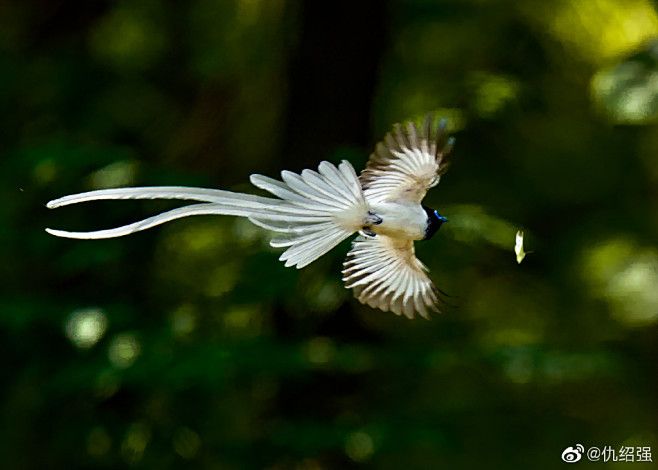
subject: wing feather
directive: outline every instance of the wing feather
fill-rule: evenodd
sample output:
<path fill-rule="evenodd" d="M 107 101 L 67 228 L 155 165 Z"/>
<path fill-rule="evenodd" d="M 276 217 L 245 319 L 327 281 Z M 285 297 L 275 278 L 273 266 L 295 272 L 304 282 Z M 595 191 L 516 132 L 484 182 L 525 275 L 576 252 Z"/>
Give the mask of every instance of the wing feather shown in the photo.
<path fill-rule="evenodd" d="M 360 177 L 366 199 L 372 203 L 403 199 L 420 203 L 429 189 L 438 183 L 439 177 L 448 169 L 446 158 L 452 148 L 454 140 L 445 136 L 446 120 L 441 120 L 435 129 L 433 125 L 433 117 L 430 113 L 425 119 L 420 128 L 413 122 L 408 123 L 406 130 L 399 124 L 377 145 Z"/>
<path fill-rule="evenodd" d="M 439 300 L 435 293 L 436 289 L 427 275 L 425 266 L 415 257 L 413 241 L 396 239 L 389 237 L 378 235 L 374 237 L 359 236 L 355 240 L 344 264 L 343 279 L 347 288 L 353 288 L 355 296 L 360 302 L 385 311 L 392 311 L 398 315 L 402 314 L 413 319 L 415 312 L 428 319 L 428 310 L 440 311 L 438 307 Z"/>

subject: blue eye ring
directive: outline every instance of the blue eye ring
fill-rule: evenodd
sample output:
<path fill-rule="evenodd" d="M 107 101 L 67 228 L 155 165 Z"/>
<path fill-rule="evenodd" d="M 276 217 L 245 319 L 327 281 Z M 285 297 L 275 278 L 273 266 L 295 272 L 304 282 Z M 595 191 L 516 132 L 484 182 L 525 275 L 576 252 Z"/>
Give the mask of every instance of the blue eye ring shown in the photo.
<path fill-rule="evenodd" d="M 448 219 L 445 217 L 440 215 L 437 210 L 434 210 L 434 214 L 440 221 L 444 223 L 448 222 Z"/>

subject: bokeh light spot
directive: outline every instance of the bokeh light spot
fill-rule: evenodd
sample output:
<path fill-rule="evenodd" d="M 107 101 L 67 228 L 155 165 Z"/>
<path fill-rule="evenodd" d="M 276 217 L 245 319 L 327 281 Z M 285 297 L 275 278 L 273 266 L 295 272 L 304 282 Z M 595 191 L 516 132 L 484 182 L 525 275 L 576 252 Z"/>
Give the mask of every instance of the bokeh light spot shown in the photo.
<path fill-rule="evenodd" d="M 197 323 L 197 317 L 194 306 L 187 304 L 178 307 L 171 315 L 171 328 L 173 333 L 177 336 L 185 336 L 191 333 L 195 330 Z"/>
<path fill-rule="evenodd" d="M 119 6 L 98 24 L 91 37 L 90 47 L 92 54 L 98 58 L 99 62 L 112 65 L 118 70 L 141 70 L 149 68 L 162 54 L 166 45 L 166 38 L 159 28 L 159 24 L 148 18 L 148 14 L 132 7 Z M 128 3 L 124 5 L 132 5 Z"/>
<path fill-rule="evenodd" d="M 135 180 L 136 165 L 134 162 L 126 161 L 117 161 L 106 166 L 92 173 L 91 178 L 92 187 L 95 189 L 100 189 L 113 188 L 133 185 Z"/>
<path fill-rule="evenodd" d="M 141 346 L 135 335 L 131 333 L 122 333 L 114 336 L 111 341 L 108 353 L 108 356 L 111 362 L 116 368 L 123 369 L 130 367 L 135 361 L 141 352 Z"/>
<path fill-rule="evenodd" d="M 369 459 L 374 452 L 374 442 L 371 436 L 367 433 L 363 431 L 357 431 L 350 434 L 347 438 L 345 448 L 347 455 L 353 460 L 357 462 L 363 462 Z"/>
<path fill-rule="evenodd" d="M 523 7 L 527 15 L 545 26 L 552 35 L 588 63 L 599 64 L 616 57 L 636 47 L 651 37 L 658 35 L 658 18 L 650 0 L 563 0 L 543 4 L 539 2 L 524 2 Z"/>
<path fill-rule="evenodd" d="M 650 324 L 658 320 L 658 249 L 647 247 L 643 247 L 631 239 L 622 237 L 612 237 L 584 250 L 582 266 L 582 274 L 595 295 L 604 300 L 610 305 L 613 315 L 621 322 L 629 326 L 640 326 Z"/>
<path fill-rule="evenodd" d="M 519 86 L 516 80 L 502 75 L 497 75 L 481 72 L 473 74 L 471 80 L 475 95 L 473 104 L 478 115 L 483 118 L 492 118 L 509 103 L 517 97 L 519 90 Z"/>
<path fill-rule="evenodd" d="M 642 124 L 654 120 L 658 117 L 658 42 L 654 42 L 648 47 L 644 57 L 629 59 L 613 67 L 604 69 L 595 74 L 591 81 L 592 97 L 595 105 L 615 122 L 634 124 Z"/>
<path fill-rule="evenodd" d="M 223 314 L 224 323 L 230 330 L 245 330 L 258 326 L 258 312 L 254 309 L 247 306 L 242 306 L 240 307 L 232 308 Z M 257 327 L 255 331 L 259 331 Z"/>
<path fill-rule="evenodd" d="M 201 440 L 198 434 L 188 427 L 181 427 L 175 434 L 173 440 L 173 447 L 176 453 L 185 459 L 193 459 L 198 453 L 201 446 Z"/>
<path fill-rule="evenodd" d="M 347 296 L 347 292 L 344 288 L 342 284 L 327 279 L 323 277 L 317 277 L 310 282 L 305 292 L 305 299 L 314 312 L 322 312 L 331 313 L 335 312 Z"/>
<path fill-rule="evenodd" d="M 309 341 L 306 351 L 307 357 L 310 362 L 317 365 L 325 364 L 331 361 L 335 353 L 334 347 L 331 339 L 324 337 L 316 337 Z"/>
<path fill-rule="evenodd" d="M 55 161 L 51 158 L 47 158 L 39 162 L 33 169 L 33 176 L 36 181 L 41 184 L 48 183 L 54 181 L 57 176 L 57 165 Z"/>
<path fill-rule="evenodd" d="M 108 325 L 108 320 L 104 311 L 99 308 L 85 308 L 73 311 L 69 316 L 65 325 L 65 334 L 74 345 L 81 349 L 88 349 L 98 342 L 106 332 Z"/>
<path fill-rule="evenodd" d="M 123 439 L 121 447 L 122 454 L 125 460 L 131 465 L 135 465 L 139 463 L 142 458 L 147 445 L 151 437 L 151 432 L 150 428 L 146 423 L 138 422 L 130 425 Z"/>

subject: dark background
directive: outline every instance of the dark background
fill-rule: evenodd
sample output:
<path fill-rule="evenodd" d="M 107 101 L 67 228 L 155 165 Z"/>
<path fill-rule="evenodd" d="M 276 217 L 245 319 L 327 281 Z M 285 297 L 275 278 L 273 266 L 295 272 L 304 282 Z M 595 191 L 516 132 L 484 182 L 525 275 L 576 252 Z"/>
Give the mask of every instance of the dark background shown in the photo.
<path fill-rule="evenodd" d="M 648 0 L 432 1 L 195 0 L 85 1 L 7 1 L 0 4 L 0 356 L 2 360 L 0 466 L 9 469 L 141 468 L 146 469 L 393 469 L 558 468 L 567 446 L 658 447 L 658 248 L 658 57 L 656 4 Z M 64 195 L 93 189 L 134 185 L 183 185 L 251 191 L 248 174 L 316 168 L 319 161 L 348 159 L 360 170 L 374 146 L 396 122 L 419 118 L 429 112 L 448 118 L 457 142 L 450 170 L 425 201 L 451 220 L 432 240 L 416 247 L 438 287 L 457 297 L 442 315 L 412 321 L 360 305 L 342 285 L 340 271 L 348 241 L 304 270 L 285 269 L 264 233 L 244 220 L 227 217 L 192 217 L 125 238 L 99 241 L 65 240 L 47 235 L 43 229 L 94 230 L 126 224 L 177 205 L 170 201 L 97 202 L 48 212 L 45 202 Z M 515 230 L 526 230 L 526 249 L 534 251 L 518 266 L 513 251 Z M 658 459 L 651 463 L 577 463 L 584 468 L 649 468 Z"/>

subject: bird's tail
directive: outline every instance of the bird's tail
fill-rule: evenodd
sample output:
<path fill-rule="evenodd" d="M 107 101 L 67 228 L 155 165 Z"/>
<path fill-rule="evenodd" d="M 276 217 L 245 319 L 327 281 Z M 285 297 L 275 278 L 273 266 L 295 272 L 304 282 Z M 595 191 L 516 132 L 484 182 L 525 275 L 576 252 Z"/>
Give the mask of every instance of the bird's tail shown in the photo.
<path fill-rule="evenodd" d="M 360 229 L 368 210 L 356 172 L 349 162 L 344 161 L 337 167 L 328 162 L 322 162 L 317 172 L 305 169 L 300 175 L 287 171 L 282 172 L 283 182 L 260 175 L 252 175 L 251 180 L 254 185 L 271 193 L 278 199 L 211 189 L 180 187 L 152 187 L 107 189 L 66 196 L 49 202 L 46 207 L 53 208 L 88 201 L 122 199 L 179 199 L 201 201 L 202 203 L 174 209 L 138 222 L 117 228 L 92 232 L 74 232 L 46 229 L 48 233 L 61 237 L 84 239 L 99 239 L 119 237 L 150 228 L 160 224 L 186 216 L 210 214 L 248 217 L 250 221 L 277 234 L 270 243 L 273 247 L 288 247 L 280 258 L 288 266 L 305 267 Z"/>

